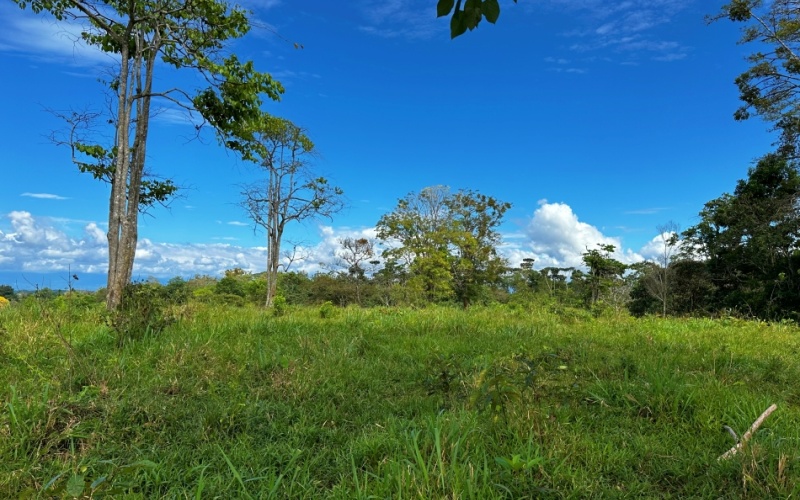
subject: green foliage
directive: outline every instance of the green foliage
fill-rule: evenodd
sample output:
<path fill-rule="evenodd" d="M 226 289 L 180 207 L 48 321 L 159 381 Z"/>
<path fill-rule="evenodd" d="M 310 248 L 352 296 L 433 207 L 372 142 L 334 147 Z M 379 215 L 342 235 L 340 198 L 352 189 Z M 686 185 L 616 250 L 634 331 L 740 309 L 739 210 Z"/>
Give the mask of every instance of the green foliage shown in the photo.
<path fill-rule="evenodd" d="M 320 306 L 318 311 L 319 313 L 319 317 L 323 319 L 328 319 L 333 317 L 336 313 L 336 307 L 330 301 L 326 301 Z"/>
<path fill-rule="evenodd" d="M 475 29 L 479 24 L 481 20 L 485 18 L 487 22 L 494 24 L 498 20 L 500 13 L 500 6 L 498 0 L 454 0 L 438 0 L 437 5 L 437 17 L 443 17 L 452 14 L 450 24 L 451 38 L 455 38 L 469 30 Z"/>
<path fill-rule="evenodd" d="M 588 250 L 583 254 L 583 262 L 589 270 L 587 274 L 573 273 L 572 279 L 576 282 L 583 281 L 586 289 L 585 300 L 588 306 L 593 307 L 601 300 L 609 301 L 613 296 L 612 292 L 622 284 L 622 278 L 627 268 L 626 265 L 614 259 L 610 255 L 615 251 L 615 245 L 601 244 L 599 248 Z"/>
<path fill-rule="evenodd" d="M 287 311 L 287 303 L 286 298 L 282 295 L 278 295 L 273 299 L 272 310 L 274 317 L 280 317 L 285 315 Z"/>
<path fill-rule="evenodd" d="M 117 335 L 117 341 L 120 346 L 130 340 L 136 340 L 148 335 L 156 335 L 162 332 L 171 321 L 164 312 L 168 303 L 163 289 L 158 283 L 146 282 L 132 283 L 125 287 L 121 306 L 115 311 L 109 313 L 109 323 Z"/>
<path fill-rule="evenodd" d="M 89 467 L 83 466 L 79 472 L 71 473 L 60 473 L 50 479 L 42 488 L 42 492 L 48 496 L 57 496 L 63 498 L 90 498 L 125 495 L 136 492 L 136 478 L 140 473 L 155 472 L 158 465 L 148 460 L 140 460 L 133 463 L 120 466 L 109 464 L 110 471 L 96 477 L 87 474 Z"/>
<path fill-rule="evenodd" d="M 795 165 L 782 156 L 770 154 L 765 156 L 749 171 L 747 179 L 739 181 L 733 194 L 725 194 L 707 203 L 700 214 L 701 222 L 683 232 L 691 258 L 703 261 L 712 283 L 703 287 L 714 292 L 714 302 L 718 308 L 727 307 L 764 318 L 797 317 L 800 312 L 800 253 L 797 249 L 800 236 L 800 177 Z"/>
<path fill-rule="evenodd" d="M 214 288 L 214 293 L 220 295 L 232 295 L 244 298 L 246 294 L 244 282 L 236 276 L 232 275 L 226 275 L 217 282 Z"/>
<path fill-rule="evenodd" d="M 83 161 L 77 156 L 74 161 L 80 172 L 91 174 L 94 179 L 102 181 L 110 185 L 113 182 L 116 162 L 116 155 L 117 147 L 112 147 L 109 151 L 100 145 L 92 144 L 86 144 L 78 142 L 74 144 L 74 150 L 88 158 L 94 161 L 94 163 Z M 139 205 L 138 210 L 143 213 L 157 204 L 166 205 L 175 195 L 178 191 L 178 186 L 170 179 L 161 180 L 151 176 L 141 180 L 138 193 Z M 77 113 L 73 113 L 72 120 L 79 120 Z"/>
<path fill-rule="evenodd" d="M 214 301 L 215 293 L 213 287 L 204 287 L 195 289 L 192 293 L 192 297 L 196 300 L 200 302 L 209 303 Z"/>
<path fill-rule="evenodd" d="M 500 285 L 507 263 L 496 253 L 500 238 L 497 228 L 511 205 L 472 191 L 461 191 L 451 194 L 446 186 L 434 186 L 423 189 L 420 193 L 412 193 L 400 200 L 394 211 L 381 217 L 377 225 L 379 240 L 399 242 L 400 246 L 390 246 L 383 254 L 388 269 L 392 269 L 395 277 L 405 278 L 410 289 L 417 297 L 416 302 L 442 302 L 454 298 L 466 308 L 484 295 L 486 287 Z"/>
<path fill-rule="evenodd" d="M 13 287 L 9 285 L 0 285 L 0 297 L 4 297 L 10 301 L 16 299 L 16 293 Z"/>
<path fill-rule="evenodd" d="M 187 302 L 192 294 L 188 282 L 180 277 L 176 277 L 169 280 L 165 286 L 163 292 L 170 302 L 177 304 L 183 304 Z"/>
<path fill-rule="evenodd" d="M 723 6 L 721 14 L 716 17 L 743 23 L 741 43 L 754 45 L 756 49 L 748 58 L 750 67 L 735 79 L 743 104 L 733 115 L 738 120 L 745 120 L 754 114 L 774 124 L 774 128 L 781 132 L 779 154 L 795 159 L 799 156 L 798 143 L 800 139 L 800 118 L 797 113 L 798 95 L 797 79 L 800 74 L 800 25 L 797 21 L 800 8 L 795 0 L 777 0 L 769 2 L 758 0 L 736 0 Z"/>
<path fill-rule="evenodd" d="M 512 407 L 516 407 L 521 403 L 524 390 L 531 386 L 534 373 L 531 366 L 516 359 L 512 359 L 499 362 L 481 371 L 476 380 L 474 392 L 471 398 L 471 405 L 478 410 L 488 412 L 496 422 L 501 416 L 507 421 Z"/>

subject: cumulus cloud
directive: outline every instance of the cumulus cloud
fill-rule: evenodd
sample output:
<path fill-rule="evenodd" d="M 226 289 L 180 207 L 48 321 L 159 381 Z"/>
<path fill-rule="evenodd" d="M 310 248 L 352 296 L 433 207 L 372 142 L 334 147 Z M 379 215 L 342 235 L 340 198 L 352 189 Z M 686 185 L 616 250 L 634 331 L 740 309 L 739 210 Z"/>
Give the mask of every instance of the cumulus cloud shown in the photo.
<path fill-rule="evenodd" d="M 105 273 L 107 269 L 107 243 L 105 231 L 95 222 L 86 222 L 81 233 L 72 236 L 64 229 L 68 224 L 58 219 L 36 216 L 24 211 L 13 211 L 0 220 L 0 271 L 47 272 L 71 271 L 86 273 Z M 610 244 L 618 248 L 612 257 L 628 264 L 646 259 L 657 260 L 664 248 L 660 236 L 653 237 L 639 252 L 624 247 L 621 238 L 604 234 L 600 229 L 580 219 L 566 203 L 552 203 L 542 200 L 528 223 L 518 232 L 504 234 L 499 251 L 513 267 L 519 265 L 524 258 L 534 258 L 537 270 L 546 267 L 582 267 L 582 253 L 601 244 Z M 266 248 L 262 246 L 243 246 L 225 243 L 161 243 L 144 237 L 138 243 L 134 276 L 153 276 L 159 278 L 201 275 L 221 276 L 226 269 L 239 268 L 255 273 L 264 271 L 266 267 Z M 367 238 L 375 242 L 377 259 L 386 246 L 377 240 L 375 227 L 352 228 L 324 225 L 318 227 L 318 238 L 312 243 L 283 242 L 282 263 L 284 268 L 311 274 L 339 269 L 341 242 L 344 238 Z"/>
<path fill-rule="evenodd" d="M 655 236 L 643 246 L 640 252 L 644 259 L 655 262 L 663 262 L 665 251 L 668 257 L 670 257 L 675 255 L 680 252 L 683 243 L 680 239 L 673 245 L 665 247 L 665 237 L 668 239 L 676 233 L 667 233 L 663 238 L 661 234 Z"/>
<path fill-rule="evenodd" d="M 517 265 L 525 258 L 534 258 L 537 270 L 546 267 L 582 267 L 582 253 L 601 245 L 613 245 L 617 248 L 612 256 L 623 263 L 631 263 L 644 260 L 640 254 L 629 249 L 624 249 L 620 238 L 605 235 L 598 228 L 580 220 L 569 205 L 562 203 L 552 203 L 542 200 L 522 234 L 512 239 L 505 238 L 505 243 L 501 249 L 512 265 Z"/>
<path fill-rule="evenodd" d="M 15 211 L 5 215 L 11 230 L 0 230 L 0 271 L 55 272 L 70 269 L 74 272 L 93 273 L 106 273 L 108 257 L 106 233 L 94 222 L 86 223 L 80 237 L 72 237 L 63 229 L 67 224 L 57 219 L 35 216 L 25 211 Z M 138 243 L 133 275 L 163 278 L 201 274 L 220 276 L 228 269 L 238 268 L 255 273 L 264 271 L 266 266 L 266 248 L 259 246 L 241 246 L 224 243 L 199 243 L 179 244 L 155 242 L 143 237 Z M 347 237 L 375 239 L 375 228 L 357 229 L 320 226 L 318 243 L 296 245 L 284 241 L 282 264 L 291 270 L 313 273 L 334 268 L 341 240 Z"/>

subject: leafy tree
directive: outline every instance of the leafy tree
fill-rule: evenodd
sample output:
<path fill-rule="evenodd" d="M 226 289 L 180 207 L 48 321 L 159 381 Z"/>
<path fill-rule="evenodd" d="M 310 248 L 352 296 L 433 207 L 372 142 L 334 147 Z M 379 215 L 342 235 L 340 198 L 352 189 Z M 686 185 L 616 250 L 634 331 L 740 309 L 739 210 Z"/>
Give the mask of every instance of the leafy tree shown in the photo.
<path fill-rule="evenodd" d="M 405 269 L 408 287 L 419 292 L 420 296 L 428 301 L 434 302 L 456 298 L 465 308 L 477 298 L 485 286 L 499 281 L 506 268 L 505 261 L 496 253 L 500 238 L 496 229 L 510 205 L 478 193 L 462 190 L 452 195 L 444 185 L 424 188 L 420 193 L 412 193 L 400 200 L 394 211 L 381 217 L 377 225 L 379 239 L 394 242 L 383 254 L 387 261 L 387 267 Z"/>
<path fill-rule="evenodd" d="M 767 2 L 760 0 L 734 0 L 722 8 L 722 13 L 713 19 L 727 18 L 731 21 L 745 23 L 741 43 L 752 43 L 758 48 L 748 58 L 751 67 L 736 79 L 743 105 L 734 113 L 736 120 L 744 120 L 755 114 L 774 124 L 775 128 L 781 132 L 780 154 L 793 158 L 798 156 L 798 142 L 800 138 L 800 107 L 797 102 L 800 91 L 797 82 L 800 77 L 800 3 L 795 0 L 775 0 Z"/>
<path fill-rule="evenodd" d="M 181 277 L 174 277 L 168 281 L 168 282 L 164 287 L 164 293 L 168 300 L 173 303 L 182 304 L 188 301 L 188 300 L 191 295 L 191 291 L 188 282 Z"/>
<path fill-rule="evenodd" d="M 652 278 L 661 272 L 661 268 L 657 263 L 650 261 L 646 261 L 633 264 L 628 267 L 632 272 L 633 285 L 630 292 L 630 300 L 628 304 L 628 310 L 634 316 L 639 317 L 650 314 L 656 314 L 661 312 L 661 304 L 659 300 L 650 290 L 648 286 L 648 282 L 658 278 Z"/>
<path fill-rule="evenodd" d="M 701 222 L 683 232 L 687 242 L 687 252 L 699 259 L 704 260 L 716 291 L 716 300 L 719 306 L 736 308 L 742 311 L 765 317 L 782 316 L 791 311 L 795 314 L 800 310 L 800 279 L 797 272 L 800 267 L 800 176 L 795 165 L 780 154 L 768 154 L 749 170 L 748 179 L 739 181 L 733 194 L 725 194 L 707 203 L 700 214 Z"/>
<path fill-rule="evenodd" d="M 247 132 L 246 125 L 261 115 L 261 95 L 277 99 L 283 88 L 267 74 L 256 72 L 251 62 L 241 62 L 234 54 L 226 55 L 226 42 L 244 35 L 250 27 L 246 11 L 217 0 L 133 0 L 125 1 L 49 0 L 12 0 L 22 8 L 30 7 L 36 13 L 47 11 L 61 21 L 68 20 L 79 21 L 84 28 L 81 37 L 87 43 L 109 54 L 115 61 L 116 71 L 109 85 L 116 101 L 112 119 L 114 143 L 111 148 L 80 142 L 73 144 L 73 154 L 81 155 L 87 160 L 75 159 L 81 169 L 101 178 L 107 176 L 111 184 L 108 239 L 109 255 L 107 307 L 113 311 L 121 305 L 124 286 L 130 282 L 138 237 L 138 215 L 141 204 L 148 201 L 141 196 L 148 191 L 144 174 L 152 102 L 154 98 L 168 99 L 174 104 L 196 110 L 213 127 L 228 146 L 239 149 L 243 143 L 236 139 Z M 190 69 L 198 71 L 207 86 L 195 94 L 179 88 L 154 89 L 155 75 L 170 66 L 179 69 Z M 174 185 L 150 185 L 155 196 L 169 196 Z"/>
<path fill-rule="evenodd" d="M 473 30 L 478 26 L 482 19 L 486 19 L 490 23 L 495 24 L 500 14 L 500 6 L 498 0 L 454 0 L 438 0 L 437 7 L 437 16 L 440 17 L 451 15 L 450 24 L 451 38 L 455 38 L 469 30 Z M 518 1 L 514 0 L 514 4 Z"/>
<path fill-rule="evenodd" d="M 612 258 L 611 255 L 615 249 L 615 245 L 603 244 L 599 248 L 588 250 L 583 255 L 583 261 L 588 270 L 584 278 L 587 285 L 588 292 L 586 298 L 588 305 L 593 306 L 613 289 L 617 285 L 619 285 L 628 266 Z M 577 278 L 573 273 L 573 279 Z"/>
<path fill-rule="evenodd" d="M 17 297 L 14 288 L 9 285 L 0 285 L 0 297 L 3 297 L 9 300 L 13 300 Z"/>
<path fill-rule="evenodd" d="M 554 267 L 545 267 L 540 272 L 544 284 L 550 297 L 558 297 L 560 293 L 565 293 L 568 288 L 568 277 L 574 275 L 575 269 L 571 267 L 562 268 Z"/>
<path fill-rule="evenodd" d="M 715 289 L 709 270 L 705 262 L 691 259 L 677 259 L 672 265 L 671 313 L 677 315 L 695 315 L 712 313 L 717 306 L 714 301 Z"/>
<path fill-rule="evenodd" d="M 482 294 L 483 286 L 497 284 L 506 269 L 506 261 L 497 254 L 497 247 L 500 243 L 500 234 L 496 231 L 505 213 L 512 205 L 471 191 L 459 191 L 447 199 L 446 204 L 448 208 L 452 225 L 450 238 L 451 253 L 455 258 L 452 264 L 453 288 L 457 299 L 465 308 Z"/>
<path fill-rule="evenodd" d="M 313 284 L 312 280 L 304 272 L 283 272 L 279 274 L 278 289 L 283 297 L 284 296 L 289 304 L 302 305 L 306 305 L 311 303 L 310 297 L 312 292 Z"/>
<path fill-rule="evenodd" d="M 353 285 L 355 291 L 356 303 L 360 305 L 362 304 L 361 290 L 367 281 L 365 264 L 369 262 L 375 255 L 374 242 L 367 238 L 355 238 L 347 237 L 339 241 L 341 248 L 336 254 L 338 265 L 346 270 L 344 274 Z"/>
<path fill-rule="evenodd" d="M 271 306 L 276 293 L 280 263 L 280 251 L 286 224 L 318 217 L 330 218 L 344 207 L 342 189 L 330 185 L 325 178 L 312 176 L 309 160 L 315 153 L 313 144 L 302 129 L 287 120 L 265 115 L 251 126 L 248 144 L 244 147 L 245 157 L 257 163 L 266 172 L 266 182 L 245 186 L 242 192 L 243 200 L 241 204 L 253 222 L 265 230 L 267 238 L 267 269 L 266 274 L 267 288 L 265 306 Z"/>

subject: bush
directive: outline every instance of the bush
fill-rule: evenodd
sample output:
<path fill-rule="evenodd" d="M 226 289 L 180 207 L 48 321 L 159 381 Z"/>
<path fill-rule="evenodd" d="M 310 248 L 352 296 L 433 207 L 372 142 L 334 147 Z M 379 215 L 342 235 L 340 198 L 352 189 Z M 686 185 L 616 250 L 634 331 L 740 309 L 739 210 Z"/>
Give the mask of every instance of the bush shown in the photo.
<path fill-rule="evenodd" d="M 210 303 L 214 301 L 214 290 L 208 286 L 203 288 L 199 288 L 193 291 L 192 294 L 193 298 L 199 302 Z"/>
<path fill-rule="evenodd" d="M 182 304 L 186 303 L 191 295 L 188 283 L 182 277 L 176 277 L 169 280 L 163 291 L 167 299 L 174 304 Z"/>
<path fill-rule="evenodd" d="M 229 305 L 237 307 L 242 307 L 245 305 L 245 301 L 244 297 L 237 294 L 227 293 L 215 293 L 213 297 L 214 302 L 222 304 Z"/>
<path fill-rule="evenodd" d="M 10 303 L 10 302 L 6 297 L 2 296 L 0 296 L 0 308 L 3 308 L 9 305 Z"/>
<path fill-rule="evenodd" d="M 111 326 L 118 333 L 118 340 L 120 344 L 129 339 L 137 339 L 149 334 L 160 333 L 170 322 L 164 314 L 164 309 L 168 304 L 164 299 L 164 293 L 161 286 L 156 283 L 140 282 L 142 283 L 132 283 L 126 286 L 123 292 L 121 305 L 119 309 L 111 314 L 110 321 Z"/>
<path fill-rule="evenodd" d="M 273 300 L 272 311 L 274 316 L 278 317 L 282 316 L 286 313 L 287 309 L 287 302 L 286 298 L 282 295 L 277 295 Z"/>
<path fill-rule="evenodd" d="M 267 284 L 265 279 L 255 278 L 244 283 L 244 290 L 248 302 L 259 305 L 263 305 L 264 303 L 267 292 Z"/>
<path fill-rule="evenodd" d="M 326 301 L 320 306 L 319 311 L 320 317 L 324 319 L 332 317 L 335 313 L 335 307 L 331 301 Z"/>
<path fill-rule="evenodd" d="M 228 275 L 217 282 L 214 288 L 214 292 L 219 295 L 235 295 L 243 298 L 245 295 L 245 290 L 244 285 L 240 279 L 232 275 Z"/>
<path fill-rule="evenodd" d="M 7 299 L 9 301 L 16 299 L 16 295 L 13 287 L 9 285 L 0 285 L 0 297 Z"/>

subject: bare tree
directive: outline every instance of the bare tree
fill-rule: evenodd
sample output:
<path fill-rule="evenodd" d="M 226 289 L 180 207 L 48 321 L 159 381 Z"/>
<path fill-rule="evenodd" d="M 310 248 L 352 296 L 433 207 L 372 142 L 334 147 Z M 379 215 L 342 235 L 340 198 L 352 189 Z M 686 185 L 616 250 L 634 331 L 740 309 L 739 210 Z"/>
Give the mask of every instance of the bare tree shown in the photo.
<path fill-rule="evenodd" d="M 679 225 L 672 221 L 657 226 L 661 243 L 661 249 L 658 258 L 658 268 L 653 271 L 646 279 L 645 284 L 647 290 L 650 295 L 660 301 L 662 305 L 662 316 L 666 318 L 668 306 L 671 284 L 671 276 L 672 272 L 671 263 L 677 247 L 678 241 Z"/>
<path fill-rule="evenodd" d="M 330 218 L 344 207 L 342 189 L 330 185 L 324 177 L 313 177 L 308 161 L 314 156 L 314 145 L 302 129 L 285 119 L 266 116 L 252 130 L 255 156 L 251 157 L 267 175 L 265 181 L 243 187 L 241 205 L 255 224 L 267 232 L 267 294 L 265 302 L 266 307 L 270 307 L 276 294 L 278 273 L 280 266 L 281 244 L 286 225 L 294 221 L 301 221 L 318 217 Z"/>

